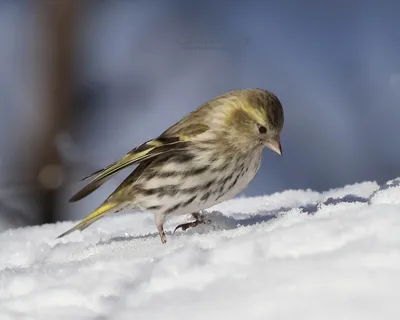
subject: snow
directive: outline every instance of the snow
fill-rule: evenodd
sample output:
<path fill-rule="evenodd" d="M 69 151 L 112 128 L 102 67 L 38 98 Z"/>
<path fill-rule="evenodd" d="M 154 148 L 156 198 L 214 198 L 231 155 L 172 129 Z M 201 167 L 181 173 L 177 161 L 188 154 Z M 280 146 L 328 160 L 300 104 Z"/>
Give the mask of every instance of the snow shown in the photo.
<path fill-rule="evenodd" d="M 61 239 L 54 238 L 76 222 L 69 222 L 9 230 L 0 234 L 0 319 L 165 319 L 305 319 L 309 320 L 352 319 L 399 319 L 400 271 L 400 178 L 379 186 L 371 181 L 320 193 L 309 190 L 291 190 L 263 197 L 235 199 L 211 208 L 208 213 L 213 223 L 171 235 L 172 228 L 189 217 L 180 217 L 166 223 L 168 244 L 162 245 L 156 232 L 152 216 L 146 213 L 126 214 L 103 219 L 81 233 L 77 232 Z"/>

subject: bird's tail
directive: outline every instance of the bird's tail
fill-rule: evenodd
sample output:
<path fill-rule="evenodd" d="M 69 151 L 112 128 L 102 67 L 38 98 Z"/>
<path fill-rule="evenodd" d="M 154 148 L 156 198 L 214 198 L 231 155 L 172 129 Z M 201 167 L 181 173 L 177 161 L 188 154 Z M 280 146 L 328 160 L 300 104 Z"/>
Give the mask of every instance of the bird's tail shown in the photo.
<path fill-rule="evenodd" d="M 105 202 L 98 208 L 85 218 L 78 224 L 72 228 L 57 237 L 58 238 L 64 237 L 64 236 L 69 234 L 77 230 L 78 230 L 82 231 L 93 223 L 98 220 L 104 216 L 112 209 L 118 206 L 118 203 L 109 202 Z"/>

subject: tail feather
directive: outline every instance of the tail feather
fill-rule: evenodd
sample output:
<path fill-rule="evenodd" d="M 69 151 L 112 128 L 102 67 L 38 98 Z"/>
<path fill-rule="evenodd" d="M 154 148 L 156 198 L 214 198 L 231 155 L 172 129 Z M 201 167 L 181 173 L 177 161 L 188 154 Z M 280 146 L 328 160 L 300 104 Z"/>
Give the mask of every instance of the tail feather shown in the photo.
<path fill-rule="evenodd" d="M 58 238 L 64 237 L 64 236 L 69 234 L 77 230 L 81 231 L 85 229 L 98 220 L 107 214 L 111 209 L 115 208 L 115 207 L 119 204 L 110 202 L 105 202 L 107 203 L 104 203 L 97 209 L 85 218 L 78 224 L 72 228 L 57 237 Z"/>

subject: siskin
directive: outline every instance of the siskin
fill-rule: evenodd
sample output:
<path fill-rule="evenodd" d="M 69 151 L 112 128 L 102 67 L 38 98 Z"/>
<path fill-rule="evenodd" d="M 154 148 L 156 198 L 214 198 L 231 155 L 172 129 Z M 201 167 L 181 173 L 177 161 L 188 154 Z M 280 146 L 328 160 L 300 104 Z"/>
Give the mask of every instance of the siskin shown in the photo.
<path fill-rule="evenodd" d="M 260 166 L 262 152 L 265 146 L 282 156 L 280 133 L 283 127 L 284 117 L 282 106 L 278 98 L 271 92 L 260 89 L 246 89 L 232 91 L 219 96 L 205 103 L 172 126 L 158 137 L 135 148 L 119 160 L 105 168 L 94 173 L 83 179 L 92 178 L 91 182 L 72 197 L 71 202 L 78 201 L 93 192 L 120 170 L 132 165 L 139 165 L 97 209 L 74 227 L 58 237 L 62 237 L 76 230 L 82 230 L 107 214 L 117 212 L 127 208 L 143 210 L 154 214 L 156 227 L 163 243 L 167 242 L 163 226 L 169 216 L 192 213 L 195 221 L 177 226 L 184 230 L 206 221 L 199 211 L 231 198 L 241 192 L 255 176 Z"/>

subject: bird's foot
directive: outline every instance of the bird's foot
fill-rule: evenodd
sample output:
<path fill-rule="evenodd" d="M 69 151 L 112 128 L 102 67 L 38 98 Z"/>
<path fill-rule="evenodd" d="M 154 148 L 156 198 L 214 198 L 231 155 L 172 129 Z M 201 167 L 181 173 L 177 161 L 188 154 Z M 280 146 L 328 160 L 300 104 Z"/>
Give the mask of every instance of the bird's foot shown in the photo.
<path fill-rule="evenodd" d="M 167 242 L 165 233 L 161 233 L 163 234 L 160 234 L 160 236 L 162 244 L 165 244 Z"/>
<path fill-rule="evenodd" d="M 192 228 L 197 226 L 201 224 L 209 224 L 211 221 L 205 218 L 204 216 L 197 212 L 193 213 L 192 214 L 192 215 L 195 220 L 195 221 L 184 223 L 177 226 L 174 230 L 173 234 L 180 228 L 184 231 L 188 229 L 188 228 Z"/>
<path fill-rule="evenodd" d="M 161 242 L 164 244 L 167 242 L 165 233 L 163 227 L 164 226 L 158 226 L 157 228 L 159 233 Z"/>

